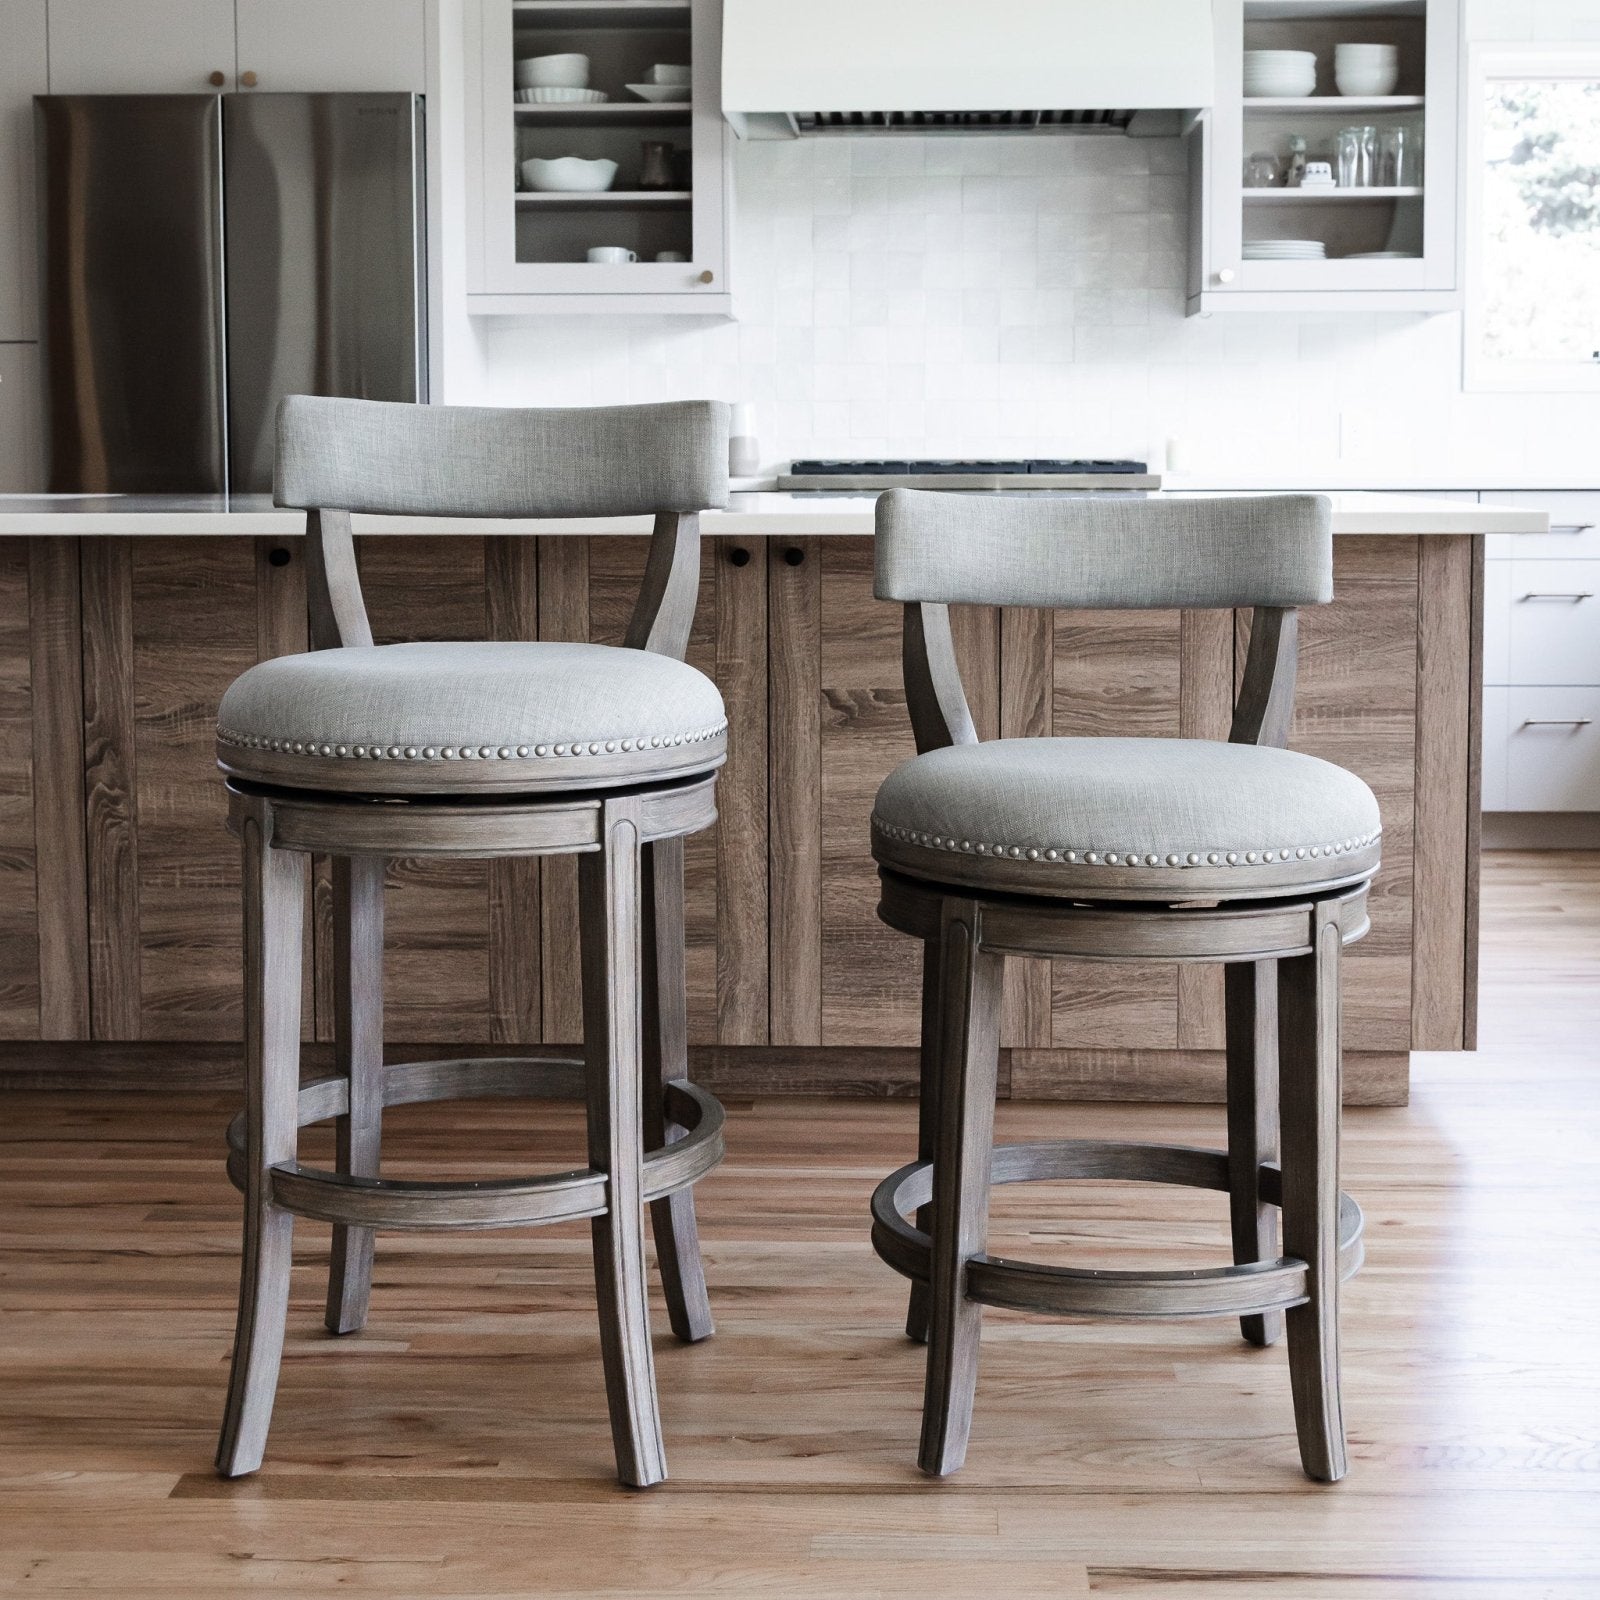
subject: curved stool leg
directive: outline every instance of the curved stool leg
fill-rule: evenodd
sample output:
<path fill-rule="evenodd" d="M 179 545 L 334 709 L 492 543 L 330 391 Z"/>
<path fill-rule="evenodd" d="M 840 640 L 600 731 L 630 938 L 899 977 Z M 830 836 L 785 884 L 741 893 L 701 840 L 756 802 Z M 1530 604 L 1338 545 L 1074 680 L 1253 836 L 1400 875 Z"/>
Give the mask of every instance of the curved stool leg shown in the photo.
<path fill-rule="evenodd" d="M 1273 962 L 1232 963 L 1225 966 L 1228 1154 L 1233 1253 L 1235 1264 L 1275 1260 L 1279 1255 L 1277 1210 L 1261 1198 L 1259 1176 L 1261 1163 L 1277 1161 L 1279 1144 L 1278 1115 L 1277 963 Z M 1264 1347 L 1278 1341 L 1284 1331 L 1281 1312 L 1247 1315 L 1239 1319 L 1244 1340 Z"/>
<path fill-rule="evenodd" d="M 1341 1079 L 1339 996 L 1340 928 L 1331 902 L 1318 905 L 1312 954 L 1281 962 L 1279 1008 L 1283 1153 L 1282 1170 L 1283 1226 L 1285 1253 L 1307 1261 L 1309 1299 L 1286 1313 L 1289 1366 L 1303 1470 L 1312 1479 L 1331 1482 L 1344 1477 L 1347 1467 L 1340 1381 L 1338 1240 L 1340 1105 Z"/>
<path fill-rule="evenodd" d="M 663 1091 L 668 1081 L 688 1079 L 682 839 L 659 840 L 644 848 L 642 901 L 643 995 L 643 1124 L 646 1149 L 656 1150 L 668 1142 Z M 652 1230 L 672 1331 L 681 1341 L 695 1343 L 714 1333 L 697 1228 L 692 1187 L 651 1203 Z"/>
<path fill-rule="evenodd" d="M 939 941 L 926 939 L 923 943 L 920 1049 L 919 1053 L 918 1162 L 930 1162 L 934 1159 L 938 1116 L 938 1080 L 937 1053 L 940 995 Z M 913 1280 L 909 1290 L 906 1329 L 907 1337 L 916 1342 L 927 1344 L 930 1288 L 926 1282 Z M 930 1233 L 933 1225 L 933 1207 L 929 1205 L 917 1209 L 916 1226 L 921 1232 Z"/>
<path fill-rule="evenodd" d="M 336 1120 L 336 1170 L 342 1174 L 376 1178 L 379 1172 L 383 1099 L 383 1029 L 384 859 L 376 856 L 338 857 L 333 863 L 335 1053 L 337 1069 L 349 1080 L 349 1113 Z M 330 1331 L 338 1335 L 360 1330 L 367 1320 L 374 1255 L 374 1229 L 337 1224 L 333 1228 L 325 1323 Z"/>
<path fill-rule="evenodd" d="M 966 1262 L 986 1245 L 997 1070 L 1003 960 L 980 947 L 980 908 L 972 901 L 946 900 L 941 921 L 938 1127 L 935 1153 L 928 1351 L 919 1467 L 932 1476 L 957 1471 L 965 1459 L 977 1375 L 982 1306 L 966 1297 Z"/>
<path fill-rule="evenodd" d="M 591 1221 L 603 1362 L 618 1475 L 624 1484 L 643 1488 L 666 1477 L 658 1410 L 644 1268 L 641 1006 L 641 848 L 639 824 L 631 802 L 607 800 L 601 814 L 601 850 L 579 855 L 580 930 L 590 1166 L 607 1174 L 607 1211 Z"/>
<path fill-rule="evenodd" d="M 255 1471 L 262 1461 L 280 1366 L 292 1267 L 292 1214 L 272 1204 L 270 1169 L 296 1153 L 305 858 L 270 848 L 259 812 L 245 818 L 242 829 L 245 977 L 246 1152 L 247 1163 L 241 1279 L 230 1382 L 216 1460 L 217 1472 L 230 1478 Z"/>

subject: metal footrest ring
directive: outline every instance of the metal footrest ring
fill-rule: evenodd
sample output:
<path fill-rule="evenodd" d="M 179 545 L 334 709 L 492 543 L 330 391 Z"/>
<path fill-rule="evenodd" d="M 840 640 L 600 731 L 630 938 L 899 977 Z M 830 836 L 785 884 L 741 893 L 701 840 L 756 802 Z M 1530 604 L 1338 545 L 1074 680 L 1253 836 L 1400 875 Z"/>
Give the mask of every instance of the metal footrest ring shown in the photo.
<path fill-rule="evenodd" d="M 1247 1315 L 1299 1305 L 1306 1300 L 1307 1263 L 1297 1258 L 1179 1271 L 1116 1271 L 1040 1265 L 984 1255 L 974 1256 L 967 1265 L 967 1297 L 987 1305 L 1054 1315 L 1165 1318 Z M 1087 1178 L 1164 1183 L 1228 1191 L 1227 1153 L 1195 1147 L 1088 1140 L 1065 1140 L 995 1146 L 992 1157 L 991 1183 Z M 914 1162 L 899 1169 L 880 1182 L 871 1199 L 873 1247 L 883 1261 L 909 1279 L 928 1281 L 931 1239 L 906 1218 L 932 1200 L 932 1163 Z M 1340 1192 L 1338 1225 L 1340 1278 L 1349 1278 L 1359 1269 L 1364 1256 L 1362 1210 L 1348 1194 Z M 1259 1167 L 1262 1200 L 1281 1205 L 1281 1169 L 1273 1162 Z"/>
<path fill-rule="evenodd" d="M 352 1177 L 290 1162 L 272 1167 L 272 1201 L 295 1214 L 333 1223 L 401 1230 L 472 1229 L 523 1226 L 604 1215 L 607 1208 L 607 1175 L 588 1168 L 527 1178 L 465 1182 L 408 1181 Z M 583 1098 L 583 1062 L 574 1058 L 468 1058 L 389 1065 L 384 1073 L 384 1105 L 476 1097 Z M 722 1105 L 708 1091 L 681 1079 L 666 1085 L 666 1119 L 683 1136 L 644 1156 L 644 1201 L 665 1197 L 697 1181 L 719 1163 L 724 1152 Z M 310 1083 L 299 1091 L 298 1124 L 304 1126 L 344 1114 L 348 1108 L 348 1081 L 340 1075 Z M 246 1181 L 244 1113 L 232 1120 L 227 1131 L 229 1178 L 242 1192 Z"/>

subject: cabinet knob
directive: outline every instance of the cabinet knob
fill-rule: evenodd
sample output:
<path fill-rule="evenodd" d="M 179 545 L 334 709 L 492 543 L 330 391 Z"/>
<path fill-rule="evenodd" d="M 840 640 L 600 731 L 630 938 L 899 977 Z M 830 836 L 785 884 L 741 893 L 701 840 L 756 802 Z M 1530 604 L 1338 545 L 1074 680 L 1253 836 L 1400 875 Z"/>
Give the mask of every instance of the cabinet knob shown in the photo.
<path fill-rule="evenodd" d="M 208 76 L 208 82 L 214 87 L 220 88 L 225 86 L 226 82 L 226 74 L 220 70 L 214 70 Z"/>
<path fill-rule="evenodd" d="M 253 71 L 245 71 L 240 76 L 240 82 L 243 87 L 248 88 L 253 88 L 257 86 L 258 80 L 257 74 Z"/>
<path fill-rule="evenodd" d="M 1233 282 L 1236 274 L 1233 268 L 1222 268 L 1217 271 L 1216 276 L 1217 282 L 1221 284 L 1229 284 Z"/>
<path fill-rule="evenodd" d="M 696 281 L 703 284 L 711 284 L 714 280 L 714 274 L 709 268 L 699 273 Z"/>
<path fill-rule="evenodd" d="M 736 547 L 730 550 L 728 558 L 730 564 L 736 567 L 743 567 L 750 563 L 751 557 L 750 551 L 742 547 Z"/>
<path fill-rule="evenodd" d="M 791 546 L 783 551 L 783 559 L 786 564 L 792 567 L 797 567 L 803 564 L 805 560 L 805 553 L 803 549 Z"/>

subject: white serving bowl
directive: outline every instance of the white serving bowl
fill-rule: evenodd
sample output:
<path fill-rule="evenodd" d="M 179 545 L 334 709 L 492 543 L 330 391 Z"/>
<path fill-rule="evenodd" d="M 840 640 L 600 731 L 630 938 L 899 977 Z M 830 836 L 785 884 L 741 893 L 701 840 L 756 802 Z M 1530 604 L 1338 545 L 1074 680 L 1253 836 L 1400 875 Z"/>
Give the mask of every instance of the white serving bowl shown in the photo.
<path fill-rule="evenodd" d="M 624 86 L 631 92 L 652 103 L 667 103 L 685 100 L 688 94 L 684 86 L 663 84 L 630 84 Z"/>
<path fill-rule="evenodd" d="M 668 85 L 687 88 L 691 81 L 691 67 L 686 64 L 655 64 L 651 69 L 649 74 L 651 82 L 662 85 Z"/>
<path fill-rule="evenodd" d="M 1336 88 L 1341 96 L 1378 97 L 1391 95 L 1397 86 L 1399 74 L 1398 64 L 1376 68 L 1340 64 L 1335 66 L 1334 79 Z"/>
<path fill-rule="evenodd" d="M 570 156 L 550 159 L 530 158 L 521 163 L 522 177 L 529 189 L 541 192 L 589 193 L 609 190 L 616 176 L 619 164 L 607 159 L 587 159 Z"/>
<path fill-rule="evenodd" d="M 515 91 L 515 97 L 518 103 L 560 105 L 605 103 L 608 99 L 606 92 L 587 88 L 568 88 L 548 87 L 544 88 L 523 88 Z"/>
<path fill-rule="evenodd" d="M 589 85 L 590 57 L 579 53 L 568 53 L 518 59 L 515 63 L 515 84 L 517 88 L 539 87 L 585 88 Z"/>

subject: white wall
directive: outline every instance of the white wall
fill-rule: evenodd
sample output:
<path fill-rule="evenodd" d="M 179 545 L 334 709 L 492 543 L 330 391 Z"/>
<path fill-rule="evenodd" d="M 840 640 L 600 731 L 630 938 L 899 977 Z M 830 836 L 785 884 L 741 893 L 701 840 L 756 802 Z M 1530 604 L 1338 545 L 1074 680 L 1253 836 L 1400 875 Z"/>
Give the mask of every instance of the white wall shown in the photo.
<path fill-rule="evenodd" d="M 803 455 L 1122 454 L 1160 459 L 1175 438 L 1196 481 L 1445 485 L 1600 484 L 1600 395 L 1462 394 L 1457 316 L 1239 314 L 1183 317 L 1184 192 L 1178 140 L 964 136 L 952 138 L 818 139 L 737 147 L 734 279 L 740 321 L 730 324 L 687 318 L 556 318 L 484 324 L 482 399 L 493 404 L 594 404 L 706 395 L 755 401 L 767 462 Z M 1466 23 L 1471 38 L 1600 38 L 1600 0 L 1473 0 Z"/>

